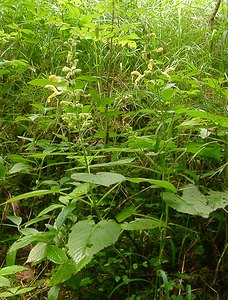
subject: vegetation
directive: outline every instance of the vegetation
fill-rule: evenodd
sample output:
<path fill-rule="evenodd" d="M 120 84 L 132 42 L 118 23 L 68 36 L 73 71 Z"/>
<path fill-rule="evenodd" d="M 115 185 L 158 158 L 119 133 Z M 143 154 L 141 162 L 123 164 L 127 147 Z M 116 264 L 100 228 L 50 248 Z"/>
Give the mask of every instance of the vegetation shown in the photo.
<path fill-rule="evenodd" d="M 130 300 L 161 299 L 227 299 L 228 293 L 227 239 L 228 169 L 227 107 L 228 93 L 228 10 L 227 1 L 161 0 L 97 0 L 0 0 L 0 50 L 0 117 L 0 211 L 1 215 L 0 278 L 0 299 L 126 299 Z"/>

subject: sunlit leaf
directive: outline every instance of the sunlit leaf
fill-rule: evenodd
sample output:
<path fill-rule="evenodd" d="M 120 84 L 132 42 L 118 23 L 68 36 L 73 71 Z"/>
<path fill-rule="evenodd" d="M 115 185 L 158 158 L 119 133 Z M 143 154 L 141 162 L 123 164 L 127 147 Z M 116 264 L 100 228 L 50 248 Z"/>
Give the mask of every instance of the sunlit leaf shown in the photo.
<path fill-rule="evenodd" d="M 121 230 L 119 225 L 115 221 L 111 220 L 102 220 L 96 225 L 93 220 L 86 220 L 84 221 L 80 221 L 73 226 L 69 238 L 67 246 L 69 250 L 68 252 L 74 261 L 76 265 L 77 271 L 78 271 L 88 264 L 92 259 L 94 255 L 106 247 L 107 247 L 116 242 L 120 234 Z"/>
<path fill-rule="evenodd" d="M 202 194 L 199 190 L 195 185 L 189 184 L 183 191 L 183 195 L 181 196 L 168 192 L 163 193 L 163 198 L 166 203 L 171 207 L 175 209 L 180 212 L 186 213 L 192 215 L 196 215 L 207 218 L 209 214 L 219 208 L 225 208 L 228 204 L 228 192 L 211 191 L 206 195 Z"/>
<path fill-rule="evenodd" d="M 48 245 L 47 250 L 47 259 L 48 259 L 54 263 L 57 264 L 63 264 L 67 262 L 67 258 L 68 259 L 65 251 L 54 245 Z"/>
<path fill-rule="evenodd" d="M 28 257 L 26 263 L 31 263 L 31 262 L 35 263 L 40 262 L 46 257 L 47 251 L 47 244 L 42 242 L 40 242 L 35 246 L 34 246 L 30 252 Z"/>
<path fill-rule="evenodd" d="M 115 173 L 107 172 L 101 172 L 96 174 L 82 173 L 75 173 L 71 175 L 71 178 L 77 181 L 87 182 L 92 183 L 99 185 L 105 186 L 107 187 L 114 184 L 119 183 L 125 180 L 125 178 L 123 175 Z"/>

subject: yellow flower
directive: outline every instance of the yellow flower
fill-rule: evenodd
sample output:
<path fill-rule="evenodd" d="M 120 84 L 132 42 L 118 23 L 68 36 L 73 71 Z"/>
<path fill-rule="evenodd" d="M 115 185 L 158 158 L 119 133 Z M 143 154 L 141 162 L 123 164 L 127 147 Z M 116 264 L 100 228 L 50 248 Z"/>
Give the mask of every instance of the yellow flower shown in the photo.
<path fill-rule="evenodd" d="M 58 76 L 54 75 L 50 75 L 49 78 L 50 81 L 55 82 L 60 82 L 61 80 Z"/>
<path fill-rule="evenodd" d="M 162 70 L 161 72 L 162 74 L 170 80 L 171 80 L 171 78 L 169 74 L 171 72 L 175 70 L 173 67 L 171 67 L 167 68 L 164 72 Z"/>
<path fill-rule="evenodd" d="M 135 79 L 135 83 L 138 83 L 141 79 L 142 81 L 142 79 L 145 75 L 140 74 L 138 71 L 133 71 L 132 70 L 131 75 L 135 75 L 138 77 Z"/>
<path fill-rule="evenodd" d="M 50 102 L 52 98 L 53 98 L 61 94 L 62 92 L 63 91 L 58 91 L 56 87 L 52 85 L 47 85 L 44 87 L 53 91 L 53 92 L 47 99 L 48 102 Z"/>
<path fill-rule="evenodd" d="M 155 51 L 158 53 L 162 53 L 164 50 L 161 46 L 159 49 L 158 47 Z"/>
<path fill-rule="evenodd" d="M 153 63 L 154 63 L 153 59 L 150 59 L 148 65 L 147 66 L 148 70 L 152 71 L 153 67 Z"/>

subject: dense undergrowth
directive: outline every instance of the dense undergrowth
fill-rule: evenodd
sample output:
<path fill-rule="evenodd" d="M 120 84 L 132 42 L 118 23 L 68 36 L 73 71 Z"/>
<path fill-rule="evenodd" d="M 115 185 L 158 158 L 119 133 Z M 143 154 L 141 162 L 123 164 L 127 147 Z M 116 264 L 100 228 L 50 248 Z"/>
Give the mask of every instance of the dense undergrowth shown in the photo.
<path fill-rule="evenodd" d="M 201 1 L 93 0 L 22 1 L 0 0 L 0 87 L 0 196 L 1 200 L 0 299 L 136 299 L 226 299 L 228 292 L 227 259 L 228 147 L 227 133 L 228 61 L 228 15 L 227 0 L 223 0 L 213 23 L 208 25 L 216 2 Z"/>

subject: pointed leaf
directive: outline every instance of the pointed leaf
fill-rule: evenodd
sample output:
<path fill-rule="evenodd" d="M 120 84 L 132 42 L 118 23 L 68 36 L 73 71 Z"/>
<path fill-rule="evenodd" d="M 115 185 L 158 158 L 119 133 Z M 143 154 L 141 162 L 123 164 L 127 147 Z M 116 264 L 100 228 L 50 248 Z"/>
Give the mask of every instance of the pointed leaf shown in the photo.
<path fill-rule="evenodd" d="M 116 218 L 116 219 L 119 223 L 122 222 L 133 214 L 134 214 L 135 210 L 136 209 L 132 206 L 127 206 L 129 207 L 125 207 L 120 213 L 119 212 L 115 218 Z"/>
<path fill-rule="evenodd" d="M 75 173 L 71 175 L 71 178 L 77 181 L 87 182 L 108 187 L 111 185 L 124 181 L 126 179 L 123 175 L 115 173 L 107 172 L 101 172 L 96 174 L 82 173 Z"/>
<path fill-rule="evenodd" d="M 58 246 L 52 245 L 48 245 L 47 250 L 47 259 L 48 259 L 53 262 L 57 264 L 62 264 L 66 263 L 68 259 L 66 254 L 64 250 L 57 247 Z"/>
<path fill-rule="evenodd" d="M 201 216 L 207 218 L 211 212 L 219 208 L 225 208 L 228 203 L 228 192 L 222 192 L 212 191 L 206 196 L 200 192 L 198 188 L 194 185 L 190 184 L 184 189 L 182 197 L 168 192 L 163 193 L 163 198 L 166 203 L 171 207 L 175 209 L 180 212 L 186 213 L 192 215 L 196 215 Z"/>
<path fill-rule="evenodd" d="M 5 267 L 0 269 L 0 276 L 3 276 L 15 274 L 17 272 L 23 271 L 25 270 L 29 270 L 25 267 L 16 265 L 11 266 Z"/>
<path fill-rule="evenodd" d="M 18 163 L 16 164 L 10 169 L 8 173 L 11 175 L 15 173 L 31 173 L 32 169 L 33 168 L 29 165 L 24 163 Z"/>
<path fill-rule="evenodd" d="M 48 213 L 49 212 L 59 208 L 63 208 L 65 206 L 61 204 L 53 204 L 49 206 L 40 212 L 37 217 L 39 217 Z"/>
<path fill-rule="evenodd" d="M 53 194 L 58 193 L 61 191 L 58 189 L 55 189 L 51 190 L 38 190 L 30 192 L 16 196 L 12 198 L 11 198 L 3 203 L 0 204 L 0 206 L 3 205 L 14 202 L 20 200 L 29 198 L 33 197 L 37 197 L 49 194 Z"/>
<path fill-rule="evenodd" d="M 169 182 L 164 180 L 160 180 L 144 178 L 127 178 L 127 180 L 134 183 L 147 182 L 157 186 L 160 187 L 167 189 L 175 193 L 176 191 L 176 187 L 175 189 L 174 185 Z"/>
<path fill-rule="evenodd" d="M 121 224 L 121 228 L 124 230 L 148 230 L 153 229 L 155 228 L 164 226 L 162 221 L 158 219 L 143 218 L 141 219 L 137 219 L 131 222 L 127 223 L 125 223 Z"/>
<path fill-rule="evenodd" d="M 0 288 L 5 287 L 10 287 L 10 282 L 8 278 L 1 276 L 0 277 Z"/>
<path fill-rule="evenodd" d="M 78 271 L 91 261 L 94 255 L 104 248 L 116 242 L 120 234 L 121 230 L 119 225 L 115 221 L 111 220 L 102 220 L 96 225 L 93 220 L 87 220 L 85 221 L 81 221 L 77 223 L 72 227 L 72 231 L 69 236 L 68 244 L 67 245 L 69 250 L 68 253 L 73 259 L 76 264 L 77 270 Z"/>
<path fill-rule="evenodd" d="M 42 242 L 40 242 L 34 247 L 33 247 L 29 254 L 28 258 L 26 262 L 27 263 L 32 263 L 30 262 L 36 263 L 41 261 L 46 257 L 47 253 L 47 244 Z"/>
<path fill-rule="evenodd" d="M 54 286 L 49 290 L 48 295 L 48 300 L 58 300 L 59 293 L 60 291 L 60 287 L 58 286 Z"/>
<path fill-rule="evenodd" d="M 7 219 L 8 219 L 13 223 L 18 226 L 20 226 L 20 225 L 22 222 L 22 218 L 18 216 L 8 216 Z"/>

